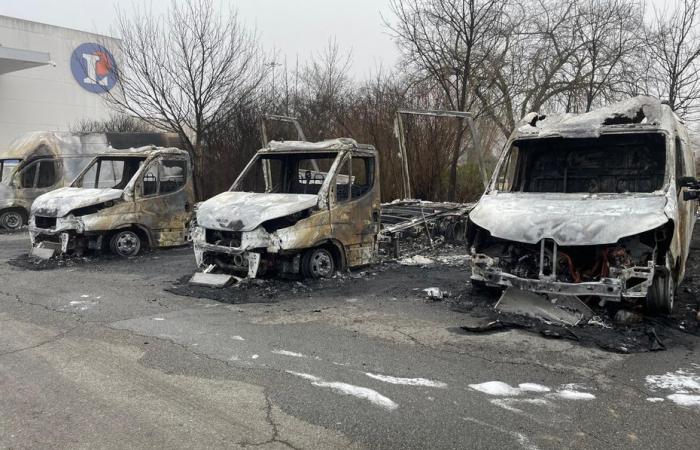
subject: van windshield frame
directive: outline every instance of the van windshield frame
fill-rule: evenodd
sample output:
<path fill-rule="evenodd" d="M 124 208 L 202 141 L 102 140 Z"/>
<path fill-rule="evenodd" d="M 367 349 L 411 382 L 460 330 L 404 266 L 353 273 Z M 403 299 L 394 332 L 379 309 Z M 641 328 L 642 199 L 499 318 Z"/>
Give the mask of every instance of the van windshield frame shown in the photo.
<path fill-rule="evenodd" d="M 11 180 L 16 172 L 16 171 L 21 164 L 22 163 L 22 159 L 7 158 L 9 159 L 0 159 L 0 183 L 4 184 L 9 185 Z"/>

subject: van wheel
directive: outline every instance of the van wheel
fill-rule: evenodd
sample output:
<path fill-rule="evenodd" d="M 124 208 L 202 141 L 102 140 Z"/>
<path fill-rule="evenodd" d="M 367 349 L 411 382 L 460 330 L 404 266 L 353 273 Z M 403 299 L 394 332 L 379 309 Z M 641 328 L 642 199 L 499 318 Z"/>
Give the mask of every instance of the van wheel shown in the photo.
<path fill-rule="evenodd" d="M 25 220 L 24 216 L 20 211 L 16 210 L 6 210 L 1 212 L 0 213 L 0 227 L 9 230 L 17 230 L 21 228 L 25 224 Z"/>
<path fill-rule="evenodd" d="M 110 248 L 113 253 L 121 257 L 128 257 L 137 255 L 140 251 L 142 243 L 141 244 L 141 239 L 137 233 L 131 230 L 121 230 L 112 235 L 110 242 Z"/>
<path fill-rule="evenodd" d="M 308 250 L 303 257 L 301 263 L 301 267 L 302 273 L 305 278 L 319 279 L 320 278 L 329 278 L 335 273 L 335 262 L 332 253 L 327 249 L 322 247 L 319 247 Z"/>
<path fill-rule="evenodd" d="M 673 308 L 675 293 L 675 283 L 671 271 L 664 273 L 657 272 L 647 293 L 646 304 L 648 311 L 653 314 L 670 314 Z"/>

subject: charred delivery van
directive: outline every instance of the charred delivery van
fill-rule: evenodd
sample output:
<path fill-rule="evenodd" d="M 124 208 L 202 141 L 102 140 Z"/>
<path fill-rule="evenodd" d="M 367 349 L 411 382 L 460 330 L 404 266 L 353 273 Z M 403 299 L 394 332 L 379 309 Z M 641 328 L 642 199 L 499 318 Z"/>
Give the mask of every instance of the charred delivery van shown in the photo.
<path fill-rule="evenodd" d="M 136 255 L 146 246 L 157 247 L 181 245 L 185 243 L 194 199 L 191 164 L 188 153 L 180 149 L 149 146 L 127 150 L 111 150 L 95 158 L 78 176 L 69 187 L 61 188 L 38 197 L 32 206 L 29 229 L 34 255 L 47 258 L 57 254 L 82 254 L 89 249 L 100 249 L 109 247 L 115 254 L 126 257 Z"/>
<path fill-rule="evenodd" d="M 472 282 L 478 285 L 509 287 L 540 293 L 568 294 L 582 297 L 593 296 L 608 301 L 646 302 L 650 310 L 666 312 L 672 309 L 675 289 L 683 279 L 696 213 L 695 190 L 695 165 L 687 131 L 683 123 L 667 105 L 648 97 L 637 97 L 599 110 L 579 115 L 545 116 L 532 113 L 523 119 L 511 136 L 487 190 L 469 216 L 468 240 L 471 252 Z"/>
<path fill-rule="evenodd" d="M 256 154 L 235 182 L 231 189 L 200 204 L 197 210 L 193 241 L 196 261 L 199 267 L 208 271 L 240 272 L 253 278 L 267 269 L 283 273 L 301 273 L 308 277 L 330 277 L 337 269 L 369 264 L 374 256 L 380 224 L 380 198 L 377 153 L 372 146 L 358 144 L 352 139 L 337 139 L 318 143 L 298 142 L 271 142 Z"/>
<path fill-rule="evenodd" d="M 66 133 L 42 132 L 26 133 L 16 139 L 5 149 L 0 149 L 0 229 L 18 229 L 27 223 L 31 206 L 34 200 L 42 194 L 69 184 L 94 156 L 107 150 L 108 144 L 105 134 L 90 134 L 79 136 Z"/>

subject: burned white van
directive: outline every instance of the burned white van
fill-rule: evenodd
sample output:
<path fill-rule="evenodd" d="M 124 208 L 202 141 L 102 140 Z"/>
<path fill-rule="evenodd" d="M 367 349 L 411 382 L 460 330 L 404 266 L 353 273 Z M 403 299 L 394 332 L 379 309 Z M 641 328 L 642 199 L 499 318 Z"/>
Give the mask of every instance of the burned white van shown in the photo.
<path fill-rule="evenodd" d="M 672 309 L 675 289 L 683 279 L 696 212 L 696 202 L 683 200 L 695 180 L 695 165 L 688 135 L 683 123 L 668 106 L 650 97 L 638 97 L 582 115 L 547 116 L 531 113 L 520 122 L 510 138 L 489 186 L 469 216 L 468 240 L 471 254 L 472 282 L 479 286 L 513 287 L 533 292 L 593 296 L 608 301 L 645 301 L 650 310 L 667 312 Z"/>
<path fill-rule="evenodd" d="M 191 164 L 188 152 L 175 148 L 164 148 L 150 146 L 127 150 L 111 150 L 95 158 L 78 176 L 69 187 L 62 188 L 38 197 L 32 206 L 29 227 L 33 255 L 46 258 L 59 254 L 80 255 L 91 249 L 98 250 L 109 247 L 115 254 L 125 257 L 137 255 L 144 247 L 161 247 L 181 245 L 185 243 L 194 200 Z"/>
<path fill-rule="evenodd" d="M 200 204 L 196 214 L 196 227 L 192 234 L 196 262 L 201 269 L 238 273 L 254 277 L 269 269 L 284 273 L 299 273 L 311 278 L 330 277 L 338 269 L 369 264 L 374 258 L 380 224 L 380 198 L 377 153 L 372 146 L 358 144 L 352 139 L 337 139 L 318 143 L 298 142 L 271 142 L 256 154 L 234 183 L 231 189 Z"/>
<path fill-rule="evenodd" d="M 17 138 L 5 149 L 0 149 L 0 229 L 16 230 L 27 224 L 31 206 L 34 200 L 42 194 L 69 184 L 94 156 L 108 149 L 108 144 L 105 134 L 91 134 L 79 136 L 66 133 L 42 132 L 34 132 L 25 134 Z"/>
<path fill-rule="evenodd" d="M 122 149 L 147 145 L 178 146 L 179 139 L 176 134 L 168 133 L 93 133 L 81 134 L 54 132 L 30 132 L 20 136 L 4 149 L 0 149 L 0 229 L 16 230 L 27 224 L 32 203 L 39 196 L 50 191 L 69 185 L 94 157 L 107 151 L 112 148 Z"/>

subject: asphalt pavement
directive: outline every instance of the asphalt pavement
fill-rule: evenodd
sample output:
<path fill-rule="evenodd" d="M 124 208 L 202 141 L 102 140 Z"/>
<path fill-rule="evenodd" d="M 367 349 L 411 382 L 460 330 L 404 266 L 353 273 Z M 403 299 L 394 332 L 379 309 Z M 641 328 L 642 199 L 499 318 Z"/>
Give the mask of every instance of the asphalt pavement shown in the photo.
<path fill-rule="evenodd" d="M 423 289 L 435 286 L 448 293 L 467 292 L 468 269 L 462 264 L 433 264 L 425 267 L 389 265 L 373 267 L 319 285 L 291 280 L 266 282 L 244 288 L 230 288 L 228 302 L 173 294 L 171 288 L 195 269 L 191 248 L 160 250 L 123 261 L 111 257 L 72 261 L 48 267 L 28 267 L 19 263 L 30 247 L 25 233 L 0 234 L 0 448 L 329 448 L 697 448 L 700 437 L 700 338 L 691 335 L 685 343 L 660 352 L 619 354 L 561 339 L 548 339 L 519 330 L 484 334 L 460 334 L 453 331 L 474 317 L 454 310 L 449 301 L 428 300 Z"/>

